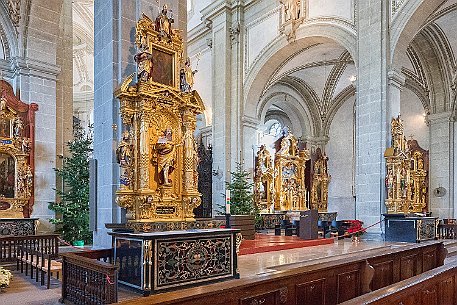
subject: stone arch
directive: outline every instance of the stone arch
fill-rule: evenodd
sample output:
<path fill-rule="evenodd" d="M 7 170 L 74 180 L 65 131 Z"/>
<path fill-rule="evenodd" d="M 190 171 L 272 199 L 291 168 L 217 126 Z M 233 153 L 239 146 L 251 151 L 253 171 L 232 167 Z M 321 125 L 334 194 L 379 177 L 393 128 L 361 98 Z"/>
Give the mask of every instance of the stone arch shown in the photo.
<path fill-rule="evenodd" d="M 333 99 L 330 109 L 329 109 L 327 118 L 323 125 L 323 134 L 325 137 L 329 137 L 330 126 L 331 126 L 334 117 L 342 105 L 353 96 L 355 96 L 356 92 L 356 88 L 352 85 L 350 85 L 337 94 Z"/>
<path fill-rule="evenodd" d="M 282 99 L 281 104 L 282 106 L 286 105 L 290 112 L 286 112 L 287 115 L 295 115 L 300 123 L 300 129 L 302 130 L 302 134 L 310 135 L 314 135 L 318 132 L 314 123 L 313 116 L 308 107 L 304 107 L 304 102 L 306 99 L 295 87 L 285 83 L 276 83 L 258 103 L 255 117 L 261 122 L 263 123 L 267 114 L 268 110 L 274 102 Z M 290 118 L 293 122 L 292 118 Z"/>
<path fill-rule="evenodd" d="M 18 55 L 18 46 L 17 42 L 18 40 L 16 34 L 16 29 L 13 25 L 9 13 L 3 5 L 0 5 L 0 38 L 4 52 L 4 59 L 9 60 L 14 57 Z"/>
<path fill-rule="evenodd" d="M 424 23 L 429 17 L 446 0 L 419 0 L 417 1 L 406 1 L 404 5 L 396 13 L 391 23 L 391 35 L 390 44 L 391 58 L 390 64 L 393 69 L 401 69 L 401 63 L 408 61 L 406 53 L 408 46 L 422 27 Z"/>
<path fill-rule="evenodd" d="M 243 111 L 245 115 L 255 117 L 257 106 L 265 92 L 265 87 L 280 65 L 289 57 L 300 50 L 311 46 L 317 43 L 330 42 L 336 42 L 346 48 L 353 58 L 357 58 L 356 53 L 356 33 L 352 28 L 332 21 L 315 21 L 303 25 L 298 28 L 296 34 L 296 39 L 289 43 L 284 35 L 280 36 L 269 45 L 266 50 L 252 65 L 252 67 L 246 76 L 244 86 L 246 94 L 243 103 Z"/>

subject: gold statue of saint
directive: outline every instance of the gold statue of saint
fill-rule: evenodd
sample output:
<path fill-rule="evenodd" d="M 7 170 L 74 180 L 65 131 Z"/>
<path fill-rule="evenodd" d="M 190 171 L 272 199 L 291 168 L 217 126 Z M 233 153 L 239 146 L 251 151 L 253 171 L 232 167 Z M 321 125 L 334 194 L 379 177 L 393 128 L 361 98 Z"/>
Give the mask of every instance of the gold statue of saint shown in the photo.
<path fill-rule="evenodd" d="M 161 37 L 166 37 L 171 40 L 172 32 L 171 24 L 175 22 L 172 16 L 169 17 L 168 8 L 167 4 L 164 4 L 161 12 L 157 18 L 156 19 L 156 29 L 159 33 Z M 171 12 L 170 10 L 170 14 L 171 16 Z"/>
<path fill-rule="evenodd" d="M 130 141 L 130 137 L 129 132 L 125 130 L 122 135 L 122 139 L 120 142 L 116 151 L 117 163 L 119 163 L 121 167 L 127 167 L 131 165 L 132 161 L 132 153 L 131 149 L 132 149 Z"/>
<path fill-rule="evenodd" d="M 164 131 L 163 136 L 159 137 L 156 147 L 157 151 L 157 162 L 158 170 L 157 172 L 161 175 L 160 180 L 163 185 L 170 185 L 169 176 L 174 169 L 175 153 L 175 143 L 173 143 L 172 134 L 172 128 L 168 128 Z"/>

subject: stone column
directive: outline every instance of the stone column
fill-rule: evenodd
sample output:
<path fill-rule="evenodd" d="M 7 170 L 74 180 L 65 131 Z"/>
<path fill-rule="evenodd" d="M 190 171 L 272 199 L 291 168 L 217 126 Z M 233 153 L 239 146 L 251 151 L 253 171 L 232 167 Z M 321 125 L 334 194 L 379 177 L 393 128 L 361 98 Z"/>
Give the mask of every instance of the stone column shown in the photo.
<path fill-rule="evenodd" d="M 254 161 L 255 163 L 255 156 L 258 150 L 258 132 L 260 121 L 254 118 L 244 116 L 242 120 L 243 127 L 242 132 L 243 130 L 243 158 L 244 166 L 245 170 L 253 174 L 255 166 Z"/>
<path fill-rule="evenodd" d="M 230 50 L 231 46 L 230 31 L 231 13 L 228 7 L 225 6 L 217 7 L 210 5 L 202 11 L 203 18 L 207 19 L 206 24 L 211 27 L 212 43 L 212 57 L 211 61 L 213 80 L 212 85 L 213 99 L 213 121 L 218 123 L 213 124 L 212 136 L 213 158 L 213 171 L 214 177 L 212 187 L 213 195 L 213 214 L 219 209 L 217 205 L 223 205 L 224 198 L 218 194 L 225 193 L 225 181 L 230 181 L 230 175 L 232 159 L 237 157 L 231 155 L 232 149 L 232 135 L 237 133 L 237 126 L 233 126 L 232 116 L 237 114 L 232 111 L 231 104 L 231 71 L 230 67 L 231 61 L 231 54 Z"/>
<path fill-rule="evenodd" d="M 453 218 L 454 212 L 454 203 L 449 199 L 453 197 L 453 193 L 454 186 L 450 184 L 453 173 L 453 158 L 452 154 L 453 144 L 453 124 L 451 121 L 451 112 L 444 112 L 435 114 L 428 115 L 428 119 L 430 128 L 430 162 L 429 183 L 430 187 L 429 192 L 430 203 L 429 208 L 433 215 L 442 218 Z M 441 186 L 447 190 L 443 197 L 438 197 L 433 194 L 433 190 Z"/>
<path fill-rule="evenodd" d="M 358 65 L 356 115 L 356 191 L 356 218 L 362 220 L 366 226 L 376 223 L 381 220 L 381 214 L 384 210 L 384 187 L 385 163 L 383 154 L 386 147 L 388 134 L 387 109 L 386 85 L 387 73 L 386 63 L 387 49 L 387 29 L 388 1 L 375 0 L 371 1 L 358 1 L 357 14 L 358 46 Z M 380 232 L 381 225 L 370 228 L 370 232 Z"/>
<path fill-rule="evenodd" d="M 165 2 L 159 1 L 129 0 L 130 1 L 115 0 L 109 1 L 95 0 L 94 7 L 94 39 L 95 43 L 94 50 L 94 81 L 95 85 L 94 100 L 94 158 L 98 160 L 97 175 L 97 225 L 94 234 L 94 247 L 111 247 L 111 239 L 106 233 L 105 223 L 118 223 L 123 221 L 121 210 L 115 203 L 115 193 L 118 188 L 119 172 L 119 166 L 116 162 L 115 150 L 122 131 L 119 110 L 119 101 L 113 98 L 113 93 L 116 87 L 120 85 L 127 76 L 136 71 L 136 67 L 133 57 L 136 51 L 134 43 L 136 23 L 143 12 L 152 19 L 156 18 Z M 185 30 L 185 24 L 181 15 L 186 13 L 184 0 L 167 0 L 166 2 L 173 11 L 175 20 L 174 26 Z"/>

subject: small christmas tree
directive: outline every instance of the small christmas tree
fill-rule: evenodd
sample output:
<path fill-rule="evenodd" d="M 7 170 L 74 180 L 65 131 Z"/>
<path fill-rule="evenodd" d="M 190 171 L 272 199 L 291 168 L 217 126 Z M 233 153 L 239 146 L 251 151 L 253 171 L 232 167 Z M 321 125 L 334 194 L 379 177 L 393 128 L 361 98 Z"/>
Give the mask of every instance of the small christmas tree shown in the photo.
<path fill-rule="evenodd" d="M 236 171 L 231 173 L 231 182 L 226 182 L 226 189 L 230 191 L 230 213 L 233 215 L 254 215 L 257 213 L 257 209 L 254 203 L 252 190 L 253 184 L 248 181 L 250 174 L 244 170 L 241 163 L 236 163 Z M 225 212 L 225 205 L 224 210 Z"/>
<path fill-rule="evenodd" d="M 61 234 L 63 239 L 69 242 L 82 240 L 87 243 L 92 243 L 92 233 L 89 229 L 89 161 L 92 151 L 92 138 L 91 131 L 87 134 L 79 124 L 75 124 L 74 129 L 74 138 L 66 144 L 71 155 L 63 158 L 63 165 L 61 169 L 55 169 L 56 175 L 63 180 L 63 185 L 62 190 L 55 190 L 59 199 L 55 202 L 49 203 L 49 209 L 54 210 L 58 216 L 54 219 L 51 219 L 51 223 L 57 224 L 57 231 Z"/>

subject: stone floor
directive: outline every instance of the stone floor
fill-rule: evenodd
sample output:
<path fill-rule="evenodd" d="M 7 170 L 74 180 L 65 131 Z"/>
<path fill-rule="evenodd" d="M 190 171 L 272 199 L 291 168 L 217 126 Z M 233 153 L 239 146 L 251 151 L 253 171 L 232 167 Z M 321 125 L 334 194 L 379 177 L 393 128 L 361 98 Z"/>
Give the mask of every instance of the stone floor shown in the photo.
<path fill-rule="evenodd" d="M 389 246 L 393 246 L 398 247 L 406 244 L 398 243 L 394 244 L 377 241 L 364 240 L 359 243 L 353 243 L 348 239 L 336 241 L 333 244 L 293 249 L 240 256 L 238 261 L 241 277 L 248 277 L 279 270 L 285 268 L 289 268 L 293 265 L 302 264 L 308 264 L 318 258 L 337 259 L 337 256 L 350 254 L 363 251 L 369 251 L 378 248 Z M 45 286 L 41 286 L 33 280 L 19 272 L 15 271 L 15 265 L 6 268 L 14 271 L 14 277 L 10 286 L 4 292 L 0 293 L 0 304 L 17 305 L 52 305 L 57 304 L 61 293 L 60 282 L 56 280 L 52 281 L 51 289 L 47 290 Z M 140 297 L 142 296 L 125 290 L 119 292 L 119 300 Z"/>

